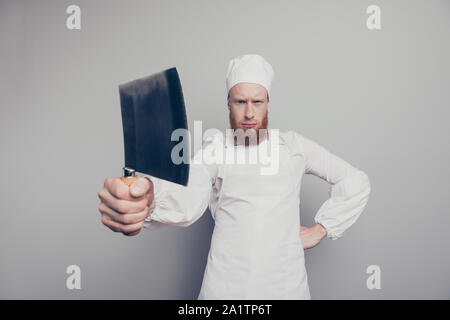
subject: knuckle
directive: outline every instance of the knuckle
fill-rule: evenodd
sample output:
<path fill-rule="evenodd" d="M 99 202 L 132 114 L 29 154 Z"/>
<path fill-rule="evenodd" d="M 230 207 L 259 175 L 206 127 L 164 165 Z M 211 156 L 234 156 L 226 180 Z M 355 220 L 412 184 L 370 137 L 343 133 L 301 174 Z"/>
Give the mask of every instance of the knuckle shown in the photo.
<path fill-rule="evenodd" d="M 117 205 L 117 211 L 118 211 L 123 214 L 124 214 L 128 213 L 129 209 L 129 207 L 128 202 L 124 201 L 119 201 Z"/>
<path fill-rule="evenodd" d="M 104 214 L 102 217 L 102 223 L 111 230 L 115 232 L 119 232 L 119 229 L 113 224 L 111 222 Z"/>
<path fill-rule="evenodd" d="M 121 229 L 121 232 L 128 233 L 132 232 L 137 230 L 136 226 L 132 225 L 125 225 L 127 226 L 123 226 Z"/>
<path fill-rule="evenodd" d="M 105 190 L 103 187 L 98 193 L 98 195 L 97 193 L 99 199 L 102 200 L 104 199 Z"/>
<path fill-rule="evenodd" d="M 137 210 L 139 212 L 140 212 L 144 211 L 147 207 L 148 201 L 146 200 L 142 202 L 138 205 Z"/>
<path fill-rule="evenodd" d="M 148 207 L 139 217 L 139 219 L 137 219 L 136 223 L 141 223 L 141 222 L 143 223 L 148 216 L 149 214 Z"/>
<path fill-rule="evenodd" d="M 115 192 L 116 196 L 120 199 L 125 199 L 127 197 L 128 193 L 128 188 L 124 185 L 123 187 L 119 186 L 116 188 Z"/>
<path fill-rule="evenodd" d="M 134 219 L 133 218 L 132 216 L 128 214 L 129 215 L 124 215 L 122 218 L 124 224 L 132 224 Z"/>
<path fill-rule="evenodd" d="M 104 225 L 109 226 L 108 220 L 106 216 L 104 215 L 102 215 L 101 221 Z"/>

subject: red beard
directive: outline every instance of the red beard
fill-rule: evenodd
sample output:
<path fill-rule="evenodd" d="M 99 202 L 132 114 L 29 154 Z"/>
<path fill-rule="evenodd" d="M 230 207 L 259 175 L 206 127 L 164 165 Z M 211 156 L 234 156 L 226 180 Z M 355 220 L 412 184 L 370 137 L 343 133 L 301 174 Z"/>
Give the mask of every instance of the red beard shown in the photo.
<path fill-rule="evenodd" d="M 257 144 L 258 144 L 266 138 L 264 134 L 264 130 L 263 132 L 259 132 L 260 129 L 265 129 L 266 133 L 267 132 L 268 122 L 268 111 L 267 111 L 262 120 L 261 124 L 255 126 L 255 127 L 251 128 L 251 130 L 255 130 L 257 135 Z M 241 129 L 245 132 L 250 129 L 243 127 L 236 119 L 233 115 L 232 112 L 229 112 L 229 120 L 231 129 L 235 130 L 240 129 Z M 245 145 L 248 146 L 250 142 L 250 139 L 247 135 L 245 138 Z M 237 137 L 235 137 L 235 142 L 236 144 Z"/>

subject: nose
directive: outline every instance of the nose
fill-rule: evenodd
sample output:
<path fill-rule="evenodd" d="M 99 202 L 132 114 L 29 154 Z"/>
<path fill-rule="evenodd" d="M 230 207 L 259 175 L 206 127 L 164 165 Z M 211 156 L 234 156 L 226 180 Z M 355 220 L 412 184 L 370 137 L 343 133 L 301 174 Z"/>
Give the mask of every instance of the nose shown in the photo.
<path fill-rule="evenodd" d="M 254 112 L 253 107 L 251 103 L 251 102 L 247 104 L 245 112 L 245 116 L 246 120 L 250 120 L 254 118 Z"/>

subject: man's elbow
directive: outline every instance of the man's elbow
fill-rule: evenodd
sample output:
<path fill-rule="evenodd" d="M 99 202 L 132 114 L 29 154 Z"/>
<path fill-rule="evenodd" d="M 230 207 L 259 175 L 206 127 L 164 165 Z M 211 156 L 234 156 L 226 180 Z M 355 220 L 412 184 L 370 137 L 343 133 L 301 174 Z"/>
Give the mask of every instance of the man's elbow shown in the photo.
<path fill-rule="evenodd" d="M 360 171 L 362 189 L 364 190 L 367 195 L 369 195 L 371 191 L 371 184 L 369 176 L 364 171 Z"/>

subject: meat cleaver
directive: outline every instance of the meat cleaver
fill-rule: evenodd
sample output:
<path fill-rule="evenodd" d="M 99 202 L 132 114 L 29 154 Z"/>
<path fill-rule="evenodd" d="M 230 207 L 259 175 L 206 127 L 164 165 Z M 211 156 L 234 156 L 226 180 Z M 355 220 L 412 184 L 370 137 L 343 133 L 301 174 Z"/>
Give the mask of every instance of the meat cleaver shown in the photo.
<path fill-rule="evenodd" d="M 178 164 L 173 163 L 171 156 L 173 147 L 180 142 L 171 140 L 172 132 L 177 129 L 188 129 L 184 99 L 180 79 L 176 68 L 171 68 L 155 74 L 119 85 L 124 142 L 125 165 L 121 179 L 129 187 L 137 178 L 135 173 L 139 172 L 182 185 L 187 186 L 189 174 L 189 163 L 182 162 Z M 179 156 L 190 160 L 187 148 L 183 148 Z M 141 230 L 126 234 L 129 235 L 137 235 Z M 189 135 L 184 135 L 182 139 L 189 139 Z M 189 146 L 189 140 L 182 142 Z"/>

